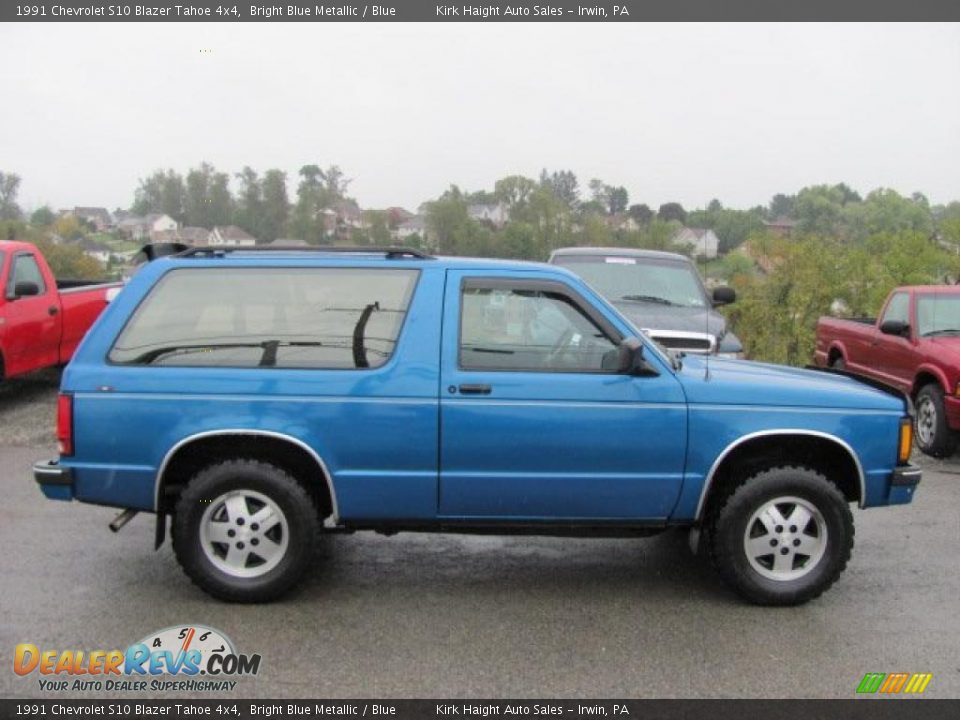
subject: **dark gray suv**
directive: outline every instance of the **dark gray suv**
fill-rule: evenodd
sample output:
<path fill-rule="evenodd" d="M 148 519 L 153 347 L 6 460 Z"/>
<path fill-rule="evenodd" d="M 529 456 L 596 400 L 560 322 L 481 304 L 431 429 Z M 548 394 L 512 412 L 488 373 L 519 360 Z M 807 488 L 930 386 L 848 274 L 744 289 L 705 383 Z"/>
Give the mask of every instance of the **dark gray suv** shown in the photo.
<path fill-rule="evenodd" d="M 688 257 L 674 253 L 622 248 L 573 247 L 554 250 L 549 259 L 550 263 L 562 266 L 578 274 L 616 306 L 628 319 L 663 346 L 676 351 L 732 357 L 743 357 L 742 343 L 728 328 L 726 319 L 713 308 L 735 301 L 735 292 L 729 287 L 718 287 L 709 295 L 694 265 Z"/>

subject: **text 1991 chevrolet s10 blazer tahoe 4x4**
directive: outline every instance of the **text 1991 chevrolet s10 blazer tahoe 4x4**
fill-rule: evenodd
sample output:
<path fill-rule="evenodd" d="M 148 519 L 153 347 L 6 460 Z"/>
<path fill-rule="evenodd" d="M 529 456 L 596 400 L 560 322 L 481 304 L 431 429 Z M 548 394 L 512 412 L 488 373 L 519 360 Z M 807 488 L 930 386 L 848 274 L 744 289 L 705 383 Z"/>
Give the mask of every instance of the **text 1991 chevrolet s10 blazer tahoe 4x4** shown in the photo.
<path fill-rule="evenodd" d="M 150 263 L 136 275 L 88 334 L 63 376 L 58 418 L 59 460 L 35 464 L 34 475 L 47 496 L 126 508 L 117 525 L 139 510 L 156 512 L 158 546 L 170 515 L 174 551 L 190 579 L 217 598 L 264 602 L 290 589 L 309 566 L 318 533 L 357 530 L 642 535 L 673 526 L 689 526 L 695 547 L 702 537 L 722 578 L 747 599 L 764 604 L 797 604 L 819 595 L 839 577 L 851 553 L 854 533 L 849 503 L 867 507 L 908 503 L 921 476 L 909 463 L 911 428 L 904 396 L 838 374 L 666 353 L 634 327 L 586 283 L 562 268 L 542 264 L 432 257 L 403 249 L 197 249 Z"/>

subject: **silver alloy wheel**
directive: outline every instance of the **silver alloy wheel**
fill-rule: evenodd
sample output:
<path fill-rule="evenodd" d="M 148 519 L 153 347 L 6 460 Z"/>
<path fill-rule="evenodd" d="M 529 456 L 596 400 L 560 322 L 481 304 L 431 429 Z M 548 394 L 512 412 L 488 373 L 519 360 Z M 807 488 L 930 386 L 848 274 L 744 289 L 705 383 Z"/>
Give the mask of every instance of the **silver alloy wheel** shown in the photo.
<path fill-rule="evenodd" d="M 262 576 L 277 566 L 286 554 L 289 540 L 288 524 L 284 514 L 278 505 L 266 495 L 252 490 L 233 490 L 218 497 L 209 504 L 200 521 L 200 539 L 203 552 L 216 569 L 230 576 L 242 578 L 252 578 Z"/>
<path fill-rule="evenodd" d="M 937 418 L 937 408 L 932 398 L 925 394 L 919 400 L 917 405 L 916 430 L 919 443 L 922 447 L 928 448 L 934 443 L 936 430 Z"/>
<path fill-rule="evenodd" d="M 823 558 L 827 543 L 827 529 L 825 520 L 819 510 L 807 500 L 791 496 L 774 498 L 763 504 L 750 518 L 744 534 L 744 550 L 751 567 L 763 577 L 778 581 L 788 581 L 800 578 L 812 571 Z"/>

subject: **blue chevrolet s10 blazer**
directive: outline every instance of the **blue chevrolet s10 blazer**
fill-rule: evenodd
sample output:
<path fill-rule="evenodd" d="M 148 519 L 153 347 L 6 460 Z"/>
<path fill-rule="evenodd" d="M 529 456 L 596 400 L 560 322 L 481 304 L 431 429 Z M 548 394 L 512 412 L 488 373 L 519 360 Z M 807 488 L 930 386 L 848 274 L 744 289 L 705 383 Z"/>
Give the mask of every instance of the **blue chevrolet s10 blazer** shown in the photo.
<path fill-rule="evenodd" d="M 47 497 L 123 508 L 112 526 L 116 530 L 137 511 L 156 513 L 158 547 L 170 527 L 175 554 L 190 579 L 213 596 L 230 601 L 267 601 L 291 589 L 309 567 L 318 534 L 362 530 L 509 533 L 611 536 L 648 535 L 676 525 L 689 528 L 692 548 L 710 555 L 721 577 L 747 600 L 763 604 L 798 604 L 818 596 L 838 578 L 850 558 L 854 535 L 851 509 L 910 503 L 921 472 L 909 463 L 912 433 L 907 401 L 899 392 L 836 373 L 666 352 L 584 281 L 561 267 L 535 263 L 434 257 L 400 248 L 197 248 L 146 264 L 98 319 L 64 372 L 58 411 L 59 458 L 34 465 L 34 475 Z"/>

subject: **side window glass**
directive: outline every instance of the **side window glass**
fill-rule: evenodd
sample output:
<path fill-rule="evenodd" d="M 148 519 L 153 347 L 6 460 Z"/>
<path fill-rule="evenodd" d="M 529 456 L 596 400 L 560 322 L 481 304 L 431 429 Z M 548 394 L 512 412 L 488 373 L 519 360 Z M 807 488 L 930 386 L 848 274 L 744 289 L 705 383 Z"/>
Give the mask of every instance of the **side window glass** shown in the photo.
<path fill-rule="evenodd" d="M 909 323 L 909 296 L 905 293 L 898 293 L 892 297 L 888 304 L 881 321 L 882 322 L 893 320 L 900 321 L 905 323 Z"/>
<path fill-rule="evenodd" d="M 617 343 L 610 338 L 565 295 L 546 291 L 493 287 L 467 287 L 462 291 L 461 308 L 460 364 L 462 369 L 479 370 L 569 372 L 604 372 L 612 370 L 616 365 Z"/>
<path fill-rule="evenodd" d="M 33 255 L 20 255 L 15 258 L 9 282 L 8 291 L 12 291 L 19 282 L 30 282 L 35 283 L 38 287 L 41 295 L 47 291 L 43 277 L 36 259 Z"/>
<path fill-rule="evenodd" d="M 246 268 L 194 269 L 182 268 L 173 270 L 159 280 L 118 337 L 108 357 L 113 363 L 139 365 L 329 369 L 377 368 L 385 364 L 394 352 L 419 274 L 415 269 L 305 268 Z"/>

